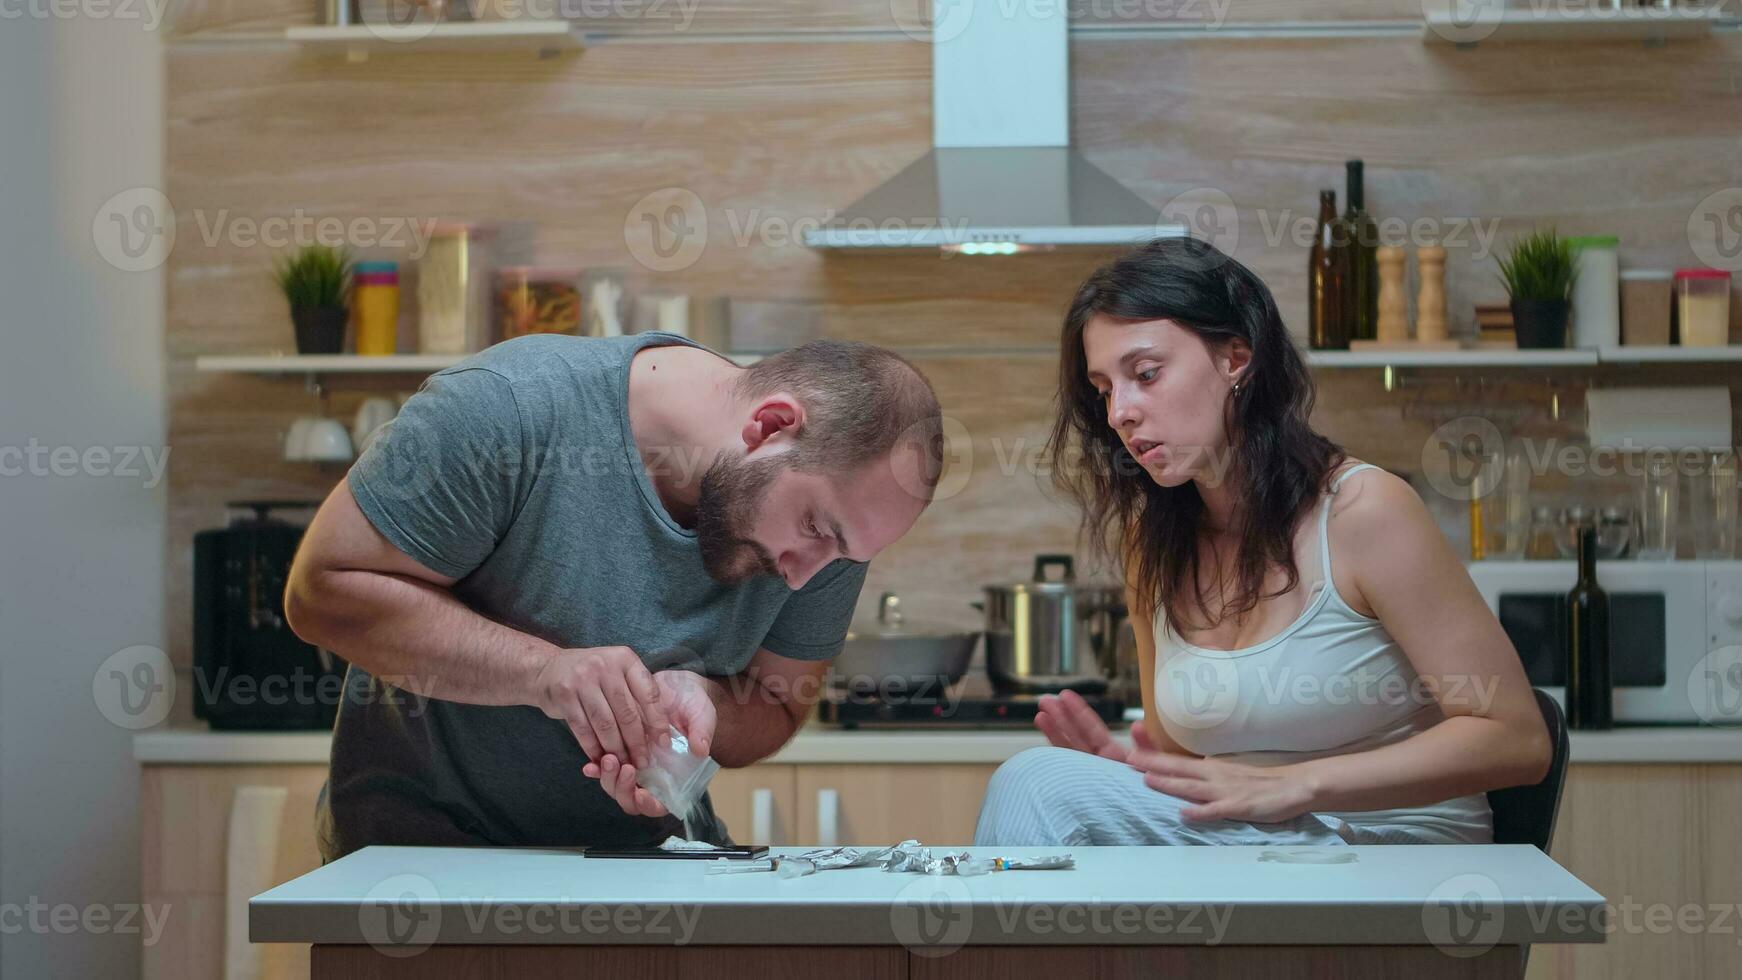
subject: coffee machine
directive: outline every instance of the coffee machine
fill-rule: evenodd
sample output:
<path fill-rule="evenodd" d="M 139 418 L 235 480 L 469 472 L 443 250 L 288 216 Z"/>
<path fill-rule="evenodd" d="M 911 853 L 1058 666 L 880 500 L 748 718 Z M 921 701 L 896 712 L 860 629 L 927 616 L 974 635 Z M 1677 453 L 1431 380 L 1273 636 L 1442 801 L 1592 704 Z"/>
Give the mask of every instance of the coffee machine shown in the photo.
<path fill-rule="evenodd" d="M 194 537 L 193 658 L 194 714 L 216 729 L 239 730 L 331 729 L 342 693 L 345 663 L 331 653 L 301 641 L 286 624 L 283 595 L 289 569 L 305 527 L 273 516 L 275 511 L 312 510 L 319 502 L 252 500 L 229 503 L 232 514 L 226 527 L 199 532 Z"/>

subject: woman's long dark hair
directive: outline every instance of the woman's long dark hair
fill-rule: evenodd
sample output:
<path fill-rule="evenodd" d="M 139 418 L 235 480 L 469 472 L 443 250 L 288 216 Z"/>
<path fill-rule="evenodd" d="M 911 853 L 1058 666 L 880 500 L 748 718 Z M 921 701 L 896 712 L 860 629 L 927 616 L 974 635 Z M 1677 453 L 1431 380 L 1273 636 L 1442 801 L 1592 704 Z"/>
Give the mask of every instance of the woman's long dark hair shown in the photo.
<path fill-rule="evenodd" d="M 1248 268 L 1204 242 L 1189 238 L 1157 239 L 1126 253 L 1094 272 L 1077 291 L 1062 326 L 1058 414 L 1047 446 L 1056 482 L 1083 506 L 1083 534 L 1105 555 L 1115 544 L 1137 596 L 1151 600 L 1176 634 L 1183 634 L 1184 610 L 1195 606 L 1194 628 L 1206 628 L 1254 609 L 1261 600 L 1286 593 L 1299 585 L 1292 536 L 1298 521 L 1319 497 L 1328 474 L 1346 457 L 1339 445 L 1313 431 L 1308 422 L 1314 399 L 1314 384 L 1280 317 L 1269 290 Z M 1234 585 L 1213 615 L 1198 580 L 1198 547 L 1205 507 L 1194 481 L 1169 489 L 1157 485 L 1131 456 L 1108 419 L 1105 401 L 1088 379 L 1083 340 L 1086 324 L 1097 315 L 1131 323 L 1168 319 L 1193 332 L 1212 348 L 1238 338 L 1251 347 L 1251 360 L 1223 409 L 1232 458 L 1226 472 L 1241 507 Z M 1262 591 L 1267 572 L 1278 566 L 1287 572 L 1286 586 L 1272 593 Z"/>

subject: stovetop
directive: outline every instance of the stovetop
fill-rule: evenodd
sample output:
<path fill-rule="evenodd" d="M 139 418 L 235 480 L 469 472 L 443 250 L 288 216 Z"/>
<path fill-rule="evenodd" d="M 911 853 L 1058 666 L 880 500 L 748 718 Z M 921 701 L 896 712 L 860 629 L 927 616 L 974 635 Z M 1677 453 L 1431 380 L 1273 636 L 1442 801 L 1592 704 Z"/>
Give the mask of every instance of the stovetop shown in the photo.
<path fill-rule="evenodd" d="M 832 691 L 819 703 L 819 721 L 848 730 L 863 728 L 1030 728 L 1039 709 L 1041 695 L 999 692 L 982 682 L 965 681 L 939 692 L 922 692 L 904 696 Z M 1082 697 L 1096 713 L 1110 724 L 1123 720 L 1124 706 L 1120 700 L 1103 694 L 1086 694 Z"/>

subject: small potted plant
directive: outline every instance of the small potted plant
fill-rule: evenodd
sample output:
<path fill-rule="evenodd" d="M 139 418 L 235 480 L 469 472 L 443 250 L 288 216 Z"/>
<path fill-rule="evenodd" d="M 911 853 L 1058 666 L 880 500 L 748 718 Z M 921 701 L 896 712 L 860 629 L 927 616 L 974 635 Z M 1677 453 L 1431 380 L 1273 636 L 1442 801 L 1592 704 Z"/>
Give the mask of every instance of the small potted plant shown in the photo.
<path fill-rule="evenodd" d="M 1514 243 L 1508 255 L 1499 261 L 1501 277 L 1509 294 L 1517 345 L 1521 348 L 1561 348 L 1565 346 L 1571 291 L 1576 278 L 1575 256 L 1570 242 L 1551 230 L 1537 231 Z"/>
<path fill-rule="evenodd" d="M 295 331 L 297 349 L 300 354 L 335 354 L 343 351 L 347 315 L 346 300 L 351 267 L 349 251 L 321 245 L 312 245 L 301 249 L 276 266 L 276 280 L 288 302 Z"/>

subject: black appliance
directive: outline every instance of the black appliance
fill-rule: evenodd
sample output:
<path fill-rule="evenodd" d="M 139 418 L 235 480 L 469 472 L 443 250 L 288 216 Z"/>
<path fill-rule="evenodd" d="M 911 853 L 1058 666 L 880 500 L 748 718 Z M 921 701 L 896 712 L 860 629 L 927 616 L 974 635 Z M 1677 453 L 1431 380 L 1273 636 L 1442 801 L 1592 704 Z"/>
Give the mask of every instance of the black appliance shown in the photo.
<path fill-rule="evenodd" d="M 345 663 L 331 653 L 301 641 L 286 624 L 283 595 L 289 569 L 305 527 L 273 517 L 273 511 L 313 509 L 319 502 L 258 500 L 230 502 L 233 513 L 227 527 L 199 532 L 194 537 L 193 660 L 194 714 L 216 729 L 239 730 L 331 729 L 342 693 Z"/>

